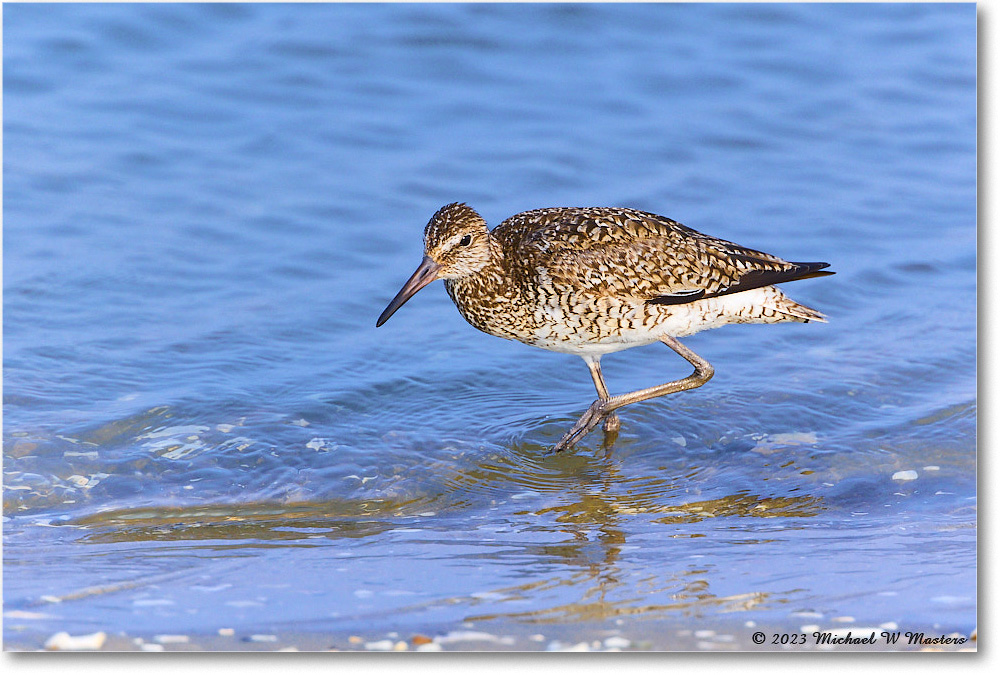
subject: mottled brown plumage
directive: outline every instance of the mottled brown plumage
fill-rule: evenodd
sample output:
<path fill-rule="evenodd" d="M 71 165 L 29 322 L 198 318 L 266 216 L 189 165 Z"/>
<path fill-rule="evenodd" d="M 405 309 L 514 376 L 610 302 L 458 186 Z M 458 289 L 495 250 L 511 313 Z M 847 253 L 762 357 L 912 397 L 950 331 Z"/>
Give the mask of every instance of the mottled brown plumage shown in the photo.
<path fill-rule="evenodd" d="M 600 398 L 556 447 L 557 451 L 571 446 L 603 418 L 608 432 L 619 427 L 613 411 L 627 403 L 702 385 L 712 374 L 710 365 L 678 342 L 675 338 L 731 323 L 761 323 L 825 321 L 819 313 L 788 298 L 772 284 L 823 275 L 828 263 L 795 263 L 698 232 L 662 216 L 627 208 L 548 208 L 519 213 L 489 231 L 484 220 L 470 206 L 455 203 L 439 209 L 425 228 L 423 263 L 380 316 L 377 325 L 382 325 L 410 296 L 436 278 L 443 278 L 448 292 L 465 320 L 481 331 L 554 351 L 578 354 L 588 363 Z M 680 381 L 614 397 L 608 394 L 598 365 L 603 354 L 661 340 L 695 365 L 695 375 Z"/>

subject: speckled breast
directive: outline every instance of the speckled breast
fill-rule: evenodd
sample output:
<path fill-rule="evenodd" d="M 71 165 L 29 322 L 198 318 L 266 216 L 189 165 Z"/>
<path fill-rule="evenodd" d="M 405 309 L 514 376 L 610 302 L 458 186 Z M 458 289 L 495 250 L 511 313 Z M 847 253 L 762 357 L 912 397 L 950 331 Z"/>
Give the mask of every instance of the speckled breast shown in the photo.
<path fill-rule="evenodd" d="M 498 271 L 485 270 L 484 272 L 460 279 L 445 279 L 445 288 L 462 316 L 471 325 L 481 331 L 495 336 L 529 343 L 532 330 L 524 302 L 519 289 L 505 280 Z"/>
<path fill-rule="evenodd" d="M 518 341 L 549 350 L 570 353 L 597 352 L 611 352 L 656 340 L 658 319 L 665 313 L 661 308 L 650 307 L 641 301 L 587 293 L 551 284 L 543 272 L 527 283 L 514 283 L 499 274 L 486 273 L 458 280 L 445 280 L 446 289 L 462 316 L 474 327 L 489 334 Z"/>

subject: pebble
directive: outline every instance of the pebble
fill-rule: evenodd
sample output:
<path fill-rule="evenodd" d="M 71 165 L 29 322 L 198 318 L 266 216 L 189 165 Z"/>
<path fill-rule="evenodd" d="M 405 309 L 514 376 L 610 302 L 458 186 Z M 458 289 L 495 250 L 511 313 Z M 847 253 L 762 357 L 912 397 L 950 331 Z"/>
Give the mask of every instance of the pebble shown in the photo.
<path fill-rule="evenodd" d="M 590 645 L 585 642 L 580 642 L 574 645 L 568 646 L 565 645 L 559 641 L 554 641 L 547 646 L 547 651 L 570 652 L 587 652 L 591 651 Z"/>
<path fill-rule="evenodd" d="M 165 649 L 164 645 L 155 643 L 144 643 L 140 645 L 140 650 L 148 652 L 163 652 Z"/>
<path fill-rule="evenodd" d="M 441 645 L 432 641 L 431 643 L 420 644 L 416 649 L 416 651 L 423 652 L 440 652 L 444 650 Z"/>
<path fill-rule="evenodd" d="M 371 651 L 392 651 L 394 648 L 393 640 L 387 639 L 382 640 L 364 643 L 365 649 Z"/>
<path fill-rule="evenodd" d="M 625 649 L 631 646 L 631 640 L 620 636 L 611 636 L 613 637 L 606 638 L 603 643 L 605 648 L 616 648 Z"/>
<path fill-rule="evenodd" d="M 155 641 L 161 644 L 168 644 L 189 643 L 189 636 L 183 635 L 164 634 L 162 635 L 153 636 Z"/>
<path fill-rule="evenodd" d="M 232 628 L 219 628 L 218 631 L 218 635 L 226 637 L 232 636 L 235 634 L 235 630 Z"/>
<path fill-rule="evenodd" d="M 513 638 L 501 638 L 495 635 L 483 632 L 473 631 L 453 631 L 444 636 L 436 638 L 435 643 L 443 644 L 466 641 L 481 641 L 496 642 L 510 644 L 513 642 Z"/>
<path fill-rule="evenodd" d="M 892 476 L 892 480 L 905 481 L 909 481 L 918 479 L 918 473 L 913 470 L 904 470 L 895 472 Z"/>
<path fill-rule="evenodd" d="M 65 632 L 59 632 L 51 636 L 44 644 L 45 649 L 50 650 L 96 650 L 101 648 L 105 642 L 107 637 L 105 632 L 101 631 L 96 633 L 86 635 L 72 636 Z"/>
<path fill-rule="evenodd" d="M 411 637 L 410 642 L 415 645 L 420 645 L 433 643 L 432 639 L 424 635 L 417 634 Z"/>

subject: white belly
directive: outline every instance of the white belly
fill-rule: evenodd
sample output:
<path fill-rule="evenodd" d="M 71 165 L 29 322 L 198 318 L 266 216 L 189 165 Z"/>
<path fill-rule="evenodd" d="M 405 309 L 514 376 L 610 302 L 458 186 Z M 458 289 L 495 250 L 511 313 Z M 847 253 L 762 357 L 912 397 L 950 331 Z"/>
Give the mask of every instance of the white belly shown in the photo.
<path fill-rule="evenodd" d="M 581 355 L 600 355 L 654 343 L 664 336 L 682 337 L 733 323 L 768 323 L 790 319 L 761 315 L 761 310 L 771 304 L 775 295 L 782 295 L 773 286 L 677 305 L 649 305 L 638 303 L 631 307 L 619 307 L 610 319 L 598 315 L 588 321 L 581 315 L 565 316 L 557 306 L 548 309 L 546 319 L 536 331 L 530 344 L 551 351 Z"/>

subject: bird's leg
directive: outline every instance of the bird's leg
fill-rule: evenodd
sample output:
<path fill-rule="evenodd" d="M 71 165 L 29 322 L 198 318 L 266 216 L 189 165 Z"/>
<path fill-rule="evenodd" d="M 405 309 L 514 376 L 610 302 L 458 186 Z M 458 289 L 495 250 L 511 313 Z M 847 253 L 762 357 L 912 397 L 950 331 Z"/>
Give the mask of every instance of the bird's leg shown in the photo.
<path fill-rule="evenodd" d="M 610 399 L 610 395 L 604 381 L 600 365 L 600 355 L 593 357 L 584 357 L 591 374 L 600 400 L 606 400 Z M 617 432 L 620 427 L 620 421 L 617 415 L 612 413 L 604 418 L 604 423 L 603 427 L 605 432 Z"/>
<path fill-rule="evenodd" d="M 682 344 L 675 337 L 663 336 L 660 340 L 692 364 L 695 369 L 691 375 L 683 379 L 632 392 L 604 398 L 599 398 L 564 436 L 554 448 L 554 452 L 559 452 L 570 448 L 597 425 L 601 420 L 620 407 L 645 400 L 701 386 L 714 375 L 714 368 L 705 360 Z M 592 374 L 595 368 L 588 361 Z M 599 395 L 602 388 L 598 387 Z"/>

